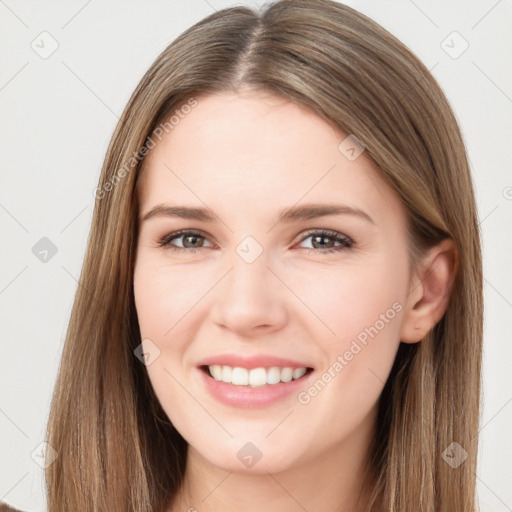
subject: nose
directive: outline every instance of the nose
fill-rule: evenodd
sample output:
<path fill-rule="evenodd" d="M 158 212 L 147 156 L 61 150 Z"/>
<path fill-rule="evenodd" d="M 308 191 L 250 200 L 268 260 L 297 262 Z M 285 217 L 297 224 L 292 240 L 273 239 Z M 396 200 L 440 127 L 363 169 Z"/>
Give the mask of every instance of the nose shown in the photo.
<path fill-rule="evenodd" d="M 280 329 L 286 324 L 288 313 L 286 302 L 289 298 L 286 288 L 276 275 L 275 271 L 269 267 L 269 262 L 264 251 L 256 261 L 249 263 L 237 255 L 233 258 L 231 268 L 215 289 L 216 296 L 213 302 L 212 313 L 214 322 L 223 329 L 228 330 L 240 337 L 252 337 L 271 333 Z"/>

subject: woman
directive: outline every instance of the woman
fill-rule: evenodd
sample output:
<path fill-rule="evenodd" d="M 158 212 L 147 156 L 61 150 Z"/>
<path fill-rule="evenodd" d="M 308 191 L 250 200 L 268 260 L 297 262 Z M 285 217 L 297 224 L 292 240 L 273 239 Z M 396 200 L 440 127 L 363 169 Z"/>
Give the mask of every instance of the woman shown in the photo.
<path fill-rule="evenodd" d="M 482 331 L 482 285 L 480 245 L 473 188 L 462 137 L 447 100 L 428 70 L 403 44 L 370 19 L 348 7 L 326 0 L 281 0 L 257 13 L 242 7 L 220 10 L 184 32 L 159 56 L 138 85 L 112 137 L 99 182 L 92 227 L 51 408 L 47 440 L 59 455 L 46 469 L 49 511 L 218 511 L 242 510 L 389 511 L 474 511 Z"/>

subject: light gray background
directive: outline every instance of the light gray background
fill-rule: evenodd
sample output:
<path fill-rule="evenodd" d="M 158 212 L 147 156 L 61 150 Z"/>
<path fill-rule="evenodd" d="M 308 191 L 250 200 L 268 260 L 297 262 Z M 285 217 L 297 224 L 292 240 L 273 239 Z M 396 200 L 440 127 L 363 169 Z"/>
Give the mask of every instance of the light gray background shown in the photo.
<path fill-rule="evenodd" d="M 44 511 L 43 470 L 36 464 L 39 443 L 43 442 L 50 400 L 81 265 L 94 205 L 93 195 L 107 145 L 116 123 L 136 84 L 160 52 L 181 32 L 210 13 L 236 3 L 227 0 L 135 1 L 32 1 L 0 0 L 0 174 L 1 265 L 0 270 L 0 312 L 2 335 L 0 365 L 0 498 L 27 511 Z M 511 19 L 511 0 L 453 1 L 401 0 L 374 2 L 368 0 L 346 2 L 371 17 L 398 37 L 421 58 L 443 87 L 459 120 L 468 149 L 475 181 L 484 247 L 485 303 L 484 405 L 482 414 L 478 490 L 482 511 L 512 512 L 512 406 L 511 281 L 512 239 L 510 229 L 512 206 L 511 144 L 512 126 Z M 56 245 L 58 252 L 45 263 L 36 258 L 31 249 L 44 236 Z M 39 36 L 46 30 L 58 44 L 58 49 L 44 60 L 30 45 L 51 49 L 49 36 Z M 457 31 L 470 47 L 455 59 L 465 42 L 452 32 Z M 254 7 L 263 1 L 237 3 Z"/>

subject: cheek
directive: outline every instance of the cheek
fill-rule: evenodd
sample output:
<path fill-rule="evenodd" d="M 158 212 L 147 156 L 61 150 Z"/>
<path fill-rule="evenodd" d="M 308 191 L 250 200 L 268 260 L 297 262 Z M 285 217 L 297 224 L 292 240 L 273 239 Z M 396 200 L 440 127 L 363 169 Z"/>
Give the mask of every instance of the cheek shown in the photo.
<path fill-rule="evenodd" d="M 156 394 L 164 406 L 171 404 L 181 404 L 186 402 L 186 394 L 184 395 L 179 383 L 190 376 L 183 374 L 183 368 L 191 365 L 189 349 L 197 337 L 197 332 L 201 327 L 201 319 L 198 315 L 204 310 L 209 291 L 214 285 L 218 277 L 212 276 L 211 270 L 200 272 L 193 267 L 185 265 L 181 268 L 156 262 L 150 255 L 143 254 L 136 262 L 134 273 L 134 297 L 143 348 L 147 345 L 149 351 L 155 351 L 158 355 L 146 369 Z"/>
<path fill-rule="evenodd" d="M 136 309 L 143 349 L 145 353 L 155 354 L 151 359 L 151 364 L 146 364 L 146 369 L 154 389 L 159 399 L 164 403 L 172 403 L 174 390 L 172 375 L 175 375 L 175 365 L 181 358 L 186 348 L 187 338 L 179 334 L 186 323 L 187 313 L 191 308 L 192 297 L 187 297 L 187 292 L 191 287 L 183 287 L 183 279 L 178 272 L 171 272 L 160 265 L 155 265 L 142 259 L 136 263 L 134 275 L 134 296 Z"/>
<path fill-rule="evenodd" d="M 154 338 L 164 344 L 177 339 L 177 335 L 186 323 L 187 316 L 194 306 L 205 292 L 204 288 L 211 287 L 211 283 L 202 283 L 196 274 L 187 269 L 182 270 L 142 260 L 135 266 L 134 279 L 134 298 L 142 337 Z"/>
<path fill-rule="evenodd" d="M 308 327 L 314 333 L 313 326 L 316 325 L 317 340 L 325 339 L 329 348 L 341 349 L 346 343 L 360 335 L 364 339 L 365 329 L 377 324 L 378 331 L 387 330 L 389 335 L 398 333 L 400 320 L 396 318 L 399 310 L 403 309 L 408 274 L 407 259 L 401 251 L 394 254 L 376 254 L 364 259 L 349 261 L 345 265 L 318 267 L 312 272 L 311 266 L 307 269 L 293 269 L 284 271 L 285 281 L 293 283 L 293 291 L 312 314 L 301 315 L 307 319 Z"/>
<path fill-rule="evenodd" d="M 182 377 L 176 369 L 187 346 L 187 337 L 180 335 L 180 329 L 184 328 L 187 318 L 186 314 L 190 311 L 193 297 L 192 287 L 185 285 L 184 273 L 177 272 L 159 264 L 154 264 L 150 259 L 143 256 L 137 260 L 134 273 L 134 298 L 142 342 L 143 351 L 155 354 L 145 368 L 154 391 L 167 416 L 174 422 L 174 414 L 182 412 L 182 404 L 187 403 L 187 397 L 178 383 L 182 381 Z"/>
<path fill-rule="evenodd" d="M 333 425 L 356 425 L 370 410 L 379 398 L 394 361 L 400 341 L 399 336 L 407 286 L 408 267 L 405 252 L 365 261 L 364 266 L 329 269 L 315 274 L 314 278 L 304 276 L 295 289 L 319 319 L 313 317 L 308 323 L 310 331 L 323 353 L 322 367 L 314 384 L 299 396 L 299 403 L 306 405 L 312 410 L 321 410 L 320 416 L 325 415 L 331 419 Z M 316 331 L 312 325 L 320 326 Z"/>

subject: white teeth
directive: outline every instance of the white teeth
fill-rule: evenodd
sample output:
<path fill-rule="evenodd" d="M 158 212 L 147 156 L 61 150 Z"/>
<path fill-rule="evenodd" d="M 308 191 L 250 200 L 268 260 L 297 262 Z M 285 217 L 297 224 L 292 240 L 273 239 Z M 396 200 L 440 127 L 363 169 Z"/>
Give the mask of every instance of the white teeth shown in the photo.
<path fill-rule="evenodd" d="M 209 365 L 209 370 L 210 374 L 215 380 L 240 386 L 262 387 L 268 384 L 272 385 L 281 382 L 289 382 L 301 378 L 307 371 L 305 367 L 297 368 L 286 367 L 282 368 L 276 367 L 271 367 L 267 369 L 262 367 L 256 368 L 250 370 L 240 367 L 232 367 L 224 365 Z"/>
<path fill-rule="evenodd" d="M 281 369 L 281 381 L 286 382 L 290 382 L 292 379 L 293 373 L 293 369 L 288 367 Z"/>
<path fill-rule="evenodd" d="M 235 367 L 232 371 L 232 381 L 231 379 L 232 384 L 237 385 L 248 385 L 249 381 L 249 373 L 247 369 L 239 367 Z"/>
<path fill-rule="evenodd" d="M 211 373 L 212 371 L 212 376 L 217 380 L 221 380 L 222 378 L 222 370 L 221 366 L 217 365 L 214 365 L 210 367 Z"/>
<path fill-rule="evenodd" d="M 260 387 L 266 385 L 267 373 L 265 368 L 257 368 L 249 370 L 249 385 L 253 387 Z"/>
<path fill-rule="evenodd" d="M 267 370 L 267 384 L 276 384 L 280 382 L 281 374 L 281 370 L 277 367 L 272 367 Z"/>
<path fill-rule="evenodd" d="M 306 369 L 304 368 L 297 368 L 293 370 L 293 378 L 294 380 L 299 378 L 303 376 L 306 372 Z"/>
<path fill-rule="evenodd" d="M 222 378 L 217 380 L 222 380 L 225 382 L 231 382 L 232 380 L 232 367 L 228 366 L 222 366 Z"/>

